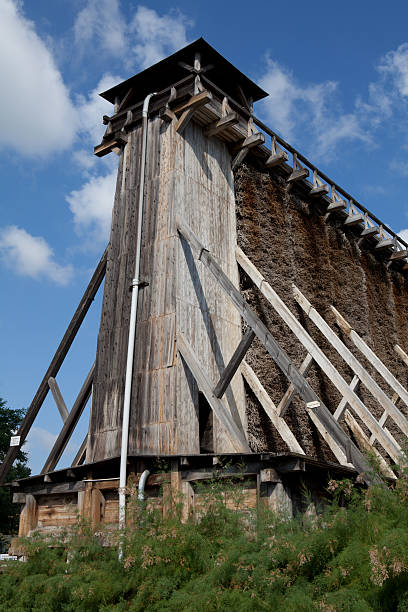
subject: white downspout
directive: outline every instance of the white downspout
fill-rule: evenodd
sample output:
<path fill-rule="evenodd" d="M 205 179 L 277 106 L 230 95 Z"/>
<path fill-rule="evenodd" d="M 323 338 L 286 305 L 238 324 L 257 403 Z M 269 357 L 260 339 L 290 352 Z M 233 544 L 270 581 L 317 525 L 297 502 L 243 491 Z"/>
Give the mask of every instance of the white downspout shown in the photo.
<path fill-rule="evenodd" d="M 150 475 L 150 471 L 149 470 L 145 470 L 141 475 L 138 486 L 138 500 L 140 501 L 144 501 L 144 494 L 145 484 L 149 475 Z"/>
<path fill-rule="evenodd" d="M 132 281 L 131 309 L 130 316 L 127 358 L 125 381 L 125 387 L 123 411 L 120 468 L 119 499 L 119 528 L 123 529 L 125 525 L 126 497 L 125 492 L 127 473 L 127 465 L 130 405 L 132 385 L 133 366 L 137 311 L 138 297 L 138 290 L 140 282 L 139 273 L 140 269 L 141 237 L 143 215 L 144 195 L 145 169 L 148 129 L 148 110 L 150 99 L 157 93 L 155 92 L 146 96 L 143 106 L 142 117 L 142 144 L 140 174 L 140 180 L 137 225 L 136 255 L 134 277 Z M 119 557 L 122 558 L 122 549 L 120 546 Z"/>

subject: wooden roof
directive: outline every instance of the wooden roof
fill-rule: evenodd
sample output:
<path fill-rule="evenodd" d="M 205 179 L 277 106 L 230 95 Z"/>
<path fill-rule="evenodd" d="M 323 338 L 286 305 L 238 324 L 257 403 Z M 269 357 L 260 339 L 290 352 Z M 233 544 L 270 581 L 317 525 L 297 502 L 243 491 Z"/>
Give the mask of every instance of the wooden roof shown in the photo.
<path fill-rule="evenodd" d="M 235 67 L 202 38 L 200 38 L 173 54 L 123 82 L 100 94 L 105 99 L 114 104 L 116 96 L 121 100 L 133 88 L 132 103 L 143 100 L 145 96 L 154 91 L 160 91 L 188 76 L 189 72 L 180 62 L 192 66 L 194 62 L 194 57 L 197 52 L 201 55 L 201 63 L 207 77 L 217 85 L 221 86 L 224 91 L 233 98 L 237 98 L 238 89 L 240 86 L 246 97 L 251 98 L 254 102 L 269 95 Z"/>

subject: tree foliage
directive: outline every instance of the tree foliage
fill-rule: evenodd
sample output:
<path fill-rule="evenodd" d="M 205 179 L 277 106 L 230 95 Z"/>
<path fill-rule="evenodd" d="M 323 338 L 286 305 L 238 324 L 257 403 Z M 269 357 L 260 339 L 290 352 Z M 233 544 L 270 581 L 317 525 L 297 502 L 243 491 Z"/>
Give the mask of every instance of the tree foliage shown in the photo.
<path fill-rule="evenodd" d="M 10 445 L 10 438 L 12 434 L 19 426 L 24 416 L 25 411 L 21 409 L 13 409 L 9 407 L 4 399 L 0 398 L 0 463 L 3 462 Z M 18 505 L 12 503 L 12 494 L 10 488 L 6 487 L 0 487 L 0 534 L 10 534 L 15 533 L 18 528 L 18 518 L 20 509 Z M 7 478 L 7 483 L 30 475 L 30 470 L 27 465 L 27 454 L 20 449 L 15 462 L 10 471 Z"/>

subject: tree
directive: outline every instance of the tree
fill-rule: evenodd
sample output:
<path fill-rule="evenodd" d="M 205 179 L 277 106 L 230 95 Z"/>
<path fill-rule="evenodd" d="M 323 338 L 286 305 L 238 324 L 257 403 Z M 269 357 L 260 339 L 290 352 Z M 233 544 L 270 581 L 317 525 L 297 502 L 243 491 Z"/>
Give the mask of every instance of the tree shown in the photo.
<path fill-rule="evenodd" d="M 10 438 L 19 426 L 26 412 L 22 409 L 13 409 L 9 407 L 4 399 L 0 398 L 0 463 L 3 462 L 10 445 Z M 11 534 L 16 532 L 18 528 L 19 506 L 12 503 L 12 493 L 9 487 L 4 486 L 0 488 L 0 534 Z M 10 470 L 7 478 L 7 482 L 9 482 L 30 476 L 30 470 L 27 465 L 28 458 L 26 453 L 20 449 L 17 455 L 16 461 Z"/>

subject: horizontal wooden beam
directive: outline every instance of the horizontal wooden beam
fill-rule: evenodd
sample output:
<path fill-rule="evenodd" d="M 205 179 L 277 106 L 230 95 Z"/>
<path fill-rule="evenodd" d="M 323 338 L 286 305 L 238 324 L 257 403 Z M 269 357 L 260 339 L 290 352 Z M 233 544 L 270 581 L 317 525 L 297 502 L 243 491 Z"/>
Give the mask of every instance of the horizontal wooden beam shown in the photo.
<path fill-rule="evenodd" d="M 72 434 L 91 394 L 95 364 L 95 362 L 91 368 L 70 412 L 68 417 L 41 471 L 41 474 L 45 474 L 54 470 Z"/>
<path fill-rule="evenodd" d="M 251 345 L 255 335 L 252 329 L 248 328 L 234 353 L 222 374 L 219 381 L 213 391 L 215 396 L 220 399 L 223 395 L 240 365 Z"/>
<path fill-rule="evenodd" d="M 242 373 L 245 379 L 260 403 L 262 407 L 283 440 L 287 445 L 291 452 L 295 452 L 301 454 L 305 454 L 303 450 L 285 421 L 279 416 L 277 408 L 259 380 L 252 368 L 244 361 L 242 365 Z"/>
<path fill-rule="evenodd" d="M 4 482 L 21 446 L 24 442 L 29 431 L 47 395 L 49 389 L 48 382 L 49 378 L 56 376 L 95 297 L 105 275 L 108 249 L 106 249 L 88 285 L 61 341 L 29 407 L 16 435 L 20 436 L 20 446 L 14 446 L 9 449 L 3 462 L 0 467 L 0 484 Z"/>
<path fill-rule="evenodd" d="M 200 242 L 191 230 L 179 217 L 177 223 L 179 233 L 189 242 L 190 246 L 198 255 L 198 259 L 206 265 L 246 322 L 250 326 L 283 373 L 294 385 L 298 393 L 306 403 L 315 401 L 319 402 L 318 414 L 320 419 L 342 449 L 348 447 L 350 439 L 339 425 L 333 418 L 330 412 L 295 366 L 267 328 L 252 310 L 248 304 L 212 256 Z M 355 445 L 351 443 L 350 447 L 351 461 L 358 471 L 365 472 L 366 482 L 371 482 L 377 478 L 371 475 L 372 471 L 366 459 Z"/>
<path fill-rule="evenodd" d="M 177 337 L 177 348 L 188 367 L 193 375 L 200 390 L 204 395 L 214 414 L 223 426 L 233 447 L 236 452 L 251 452 L 244 434 L 237 426 L 224 402 L 215 396 L 210 383 L 205 375 L 202 367 L 192 348 L 182 334 L 178 332 Z"/>
<path fill-rule="evenodd" d="M 212 100 L 212 94 L 208 91 L 203 91 L 196 95 L 191 97 L 189 101 L 176 108 L 172 110 L 176 114 L 182 112 L 181 116 L 178 121 L 175 128 L 180 135 L 185 129 L 192 118 L 195 112 L 201 107 L 207 104 Z"/>

